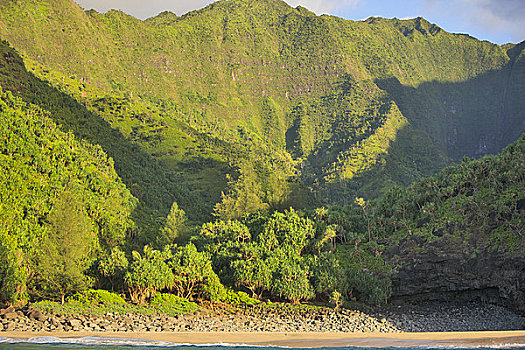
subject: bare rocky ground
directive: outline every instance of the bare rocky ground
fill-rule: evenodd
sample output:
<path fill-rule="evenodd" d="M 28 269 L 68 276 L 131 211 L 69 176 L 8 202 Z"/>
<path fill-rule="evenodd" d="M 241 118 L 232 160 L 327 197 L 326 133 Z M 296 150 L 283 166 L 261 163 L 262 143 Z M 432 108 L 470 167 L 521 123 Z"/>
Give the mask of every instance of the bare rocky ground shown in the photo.
<path fill-rule="evenodd" d="M 472 331 L 488 331 L 521 330 L 525 329 L 525 318 L 504 307 L 491 304 L 467 303 L 452 303 L 430 302 L 413 305 L 391 305 L 370 314 L 376 317 L 386 318 L 395 327 L 400 330 L 405 332 Z"/>
<path fill-rule="evenodd" d="M 103 316 L 77 315 L 43 314 L 38 310 L 28 308 L 16 309 L 12 307 L 0 310 L 0 331 L 26 331 L 30 332 L 51 331 L 81 331 L 158 332 L 207 331 L 240 332 L 376 332 L 385 333 L 390 332 L 455 331 L 510 330 L 525 329 L 525 318 L 515 314 L 507 309 L 493 305 L 466 304 L 462 305 L 436 304 L 422 304 L 415 306 L 391 306 L 366 313 L 361 311 L 344 309 L 336 311 L 330 308 L 294 307 L 288 304 L 276 304 L 272 307 L 253 306 L 244 308 L 232 308 L 226 305 L 215 305 L 193 314 L 173 317 L 162 315 L 151 316 L 131 314 L 121 315 L 109 313 Z"/>

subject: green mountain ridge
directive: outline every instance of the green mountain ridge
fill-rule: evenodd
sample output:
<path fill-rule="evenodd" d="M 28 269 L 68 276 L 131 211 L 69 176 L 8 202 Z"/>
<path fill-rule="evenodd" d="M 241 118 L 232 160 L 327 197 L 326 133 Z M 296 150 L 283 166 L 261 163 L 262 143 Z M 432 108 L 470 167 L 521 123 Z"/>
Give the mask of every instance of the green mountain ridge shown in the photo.
<path fill-rule="evenodd" d="M 140 202 L 159 212 L 148 217 L 164 217 L 175 200 L 198 222 L 206 220 L 213 210 L 226 218 L 261 208 L 309 207 L 321 203 L 344 203 L 358 195 L 375 198 L 395 184 L 406 185 L 464 157 L 498 152 L 524 132 L 523 77 L 525 70 L 523 44 L 500 47 L 468 36 L 449 33 L 423 19 L 404 20 L 376 18 L 355 22 L 329 16 L 318 16 L 301 7 L 293 8 L 281 1 L 221 1 L 179 17 L 167 11 L 144 21 L 114 10 L 104 14 L 83 10 L 71 0 L 28 0 L 15 2 L 0 0 L 0 35 L 22 54 L 26 64 L 36 76 L 63 91 L 121 133 L 137 150 L 160 161 L 158 178 L 173 176 L 171 190 L 154 190 L 145 173 L 140 181 L 130 178 L 144 161 L 119 159 L 123 153 L 112 150 L 112 141 L 91 139 L 116 160 L 116 170 L 136 197 L 153 196 Z M 82 124 L 72 128 L 65 119 L 61 124 L 83 138 Z M 160 206 L 155 199 L 161 191 L 165 198 Z"/>

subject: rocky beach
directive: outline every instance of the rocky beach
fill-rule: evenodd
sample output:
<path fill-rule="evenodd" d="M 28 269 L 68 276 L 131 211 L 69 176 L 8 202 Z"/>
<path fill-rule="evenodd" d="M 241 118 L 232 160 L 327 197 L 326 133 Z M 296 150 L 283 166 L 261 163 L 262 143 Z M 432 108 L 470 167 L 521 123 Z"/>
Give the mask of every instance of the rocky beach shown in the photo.
<path fill-rule="evenodd" d="M 422 332 L 485 331 L 523 330 L 525 326 L 525 318 L 505 308 L 494 305 L 467 304 L 459 305 L 428 303 L 408 306 L 392 305 L 388 307 L 367 312 L 347 309 L 334 310 L 330 308 L 275 303 L 237 308 L 221 304 L 206 305 L 201 310 L 191 314 L 172 317 L 160 314 L 152 315 L 108 313 L 104 315 L 66 315 L 55 313 L 46 314 L 36 309 L 11 307 L 0 310 L 0 332 L 66 332 L 73 335 L 78 332 L 229 332 L 293 332 L 312 333 L 316 332 L 339 333 L 377 333 Z"/>

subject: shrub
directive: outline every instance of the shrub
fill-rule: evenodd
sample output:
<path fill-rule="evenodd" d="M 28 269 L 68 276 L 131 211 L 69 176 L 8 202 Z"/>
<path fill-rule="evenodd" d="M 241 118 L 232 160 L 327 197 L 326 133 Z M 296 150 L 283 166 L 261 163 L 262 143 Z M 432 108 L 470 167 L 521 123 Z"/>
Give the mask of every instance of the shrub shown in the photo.
<path fill-rule="evenodd" d="M 345 283 L 345 287 L 347 296 L 353 295 L 362 301 L 372 305 L 381 305 L 386 303 L 390 294 L 391 281 L 387 278 L 381 278 L 359 270 L 352 269 L 347 271 Z"/>
<path fill-rule="evenodd" d="M 336 290 L 334 290 L 331 294 L 329 299 L 330 303 L 334 305 L 335 310 L 339 309 L 342 303 L 342 297 L 341 293 Z"/>
<path fill-rule="evenodd" d="M 158 293 L 150 300 L 150 304 L 156 307 L 163 312 L 171 316 L 190 313 L 194 312 L 199 310 L 200 308 L 196 303 L 192 302 L 185 298 L 180 297 L 172 294 L 162 293 Z"/>
<path fill-rule="evenodd" d="M 69 302 L 77 302 L 83 304 L 119 304 L 121 305 L 126 303 L 124 299 L 120 295 L 104 290 L 93 290 L 92 289 L 82 292 L 78 292 L 69 298 L 68 299 Z"/>
<path fill-rule="evenodd" d="M 223 292 L 218 301 L 226 303 L 233 305 L 255 305 L 260 303 L 260 301 L 256 299 L 249 297 L 247 293 L 240 291 L 235 291 L 226 287 Z"/>
<path fill-rule="evenodd" d="M 165 261 L 165 257 L 162 252 L 153 249 L 145 245 L 144 250 L 144 256 L 133 250 L 133 261 L 128 270 L 124 278 L 129 290 L 131 300 L 136 303 L 144 303 L 146 298 L 155 296 L 156 291 L 159 290 L 172 287 L 174 282 L 174 277 L 172 272 Z"/>

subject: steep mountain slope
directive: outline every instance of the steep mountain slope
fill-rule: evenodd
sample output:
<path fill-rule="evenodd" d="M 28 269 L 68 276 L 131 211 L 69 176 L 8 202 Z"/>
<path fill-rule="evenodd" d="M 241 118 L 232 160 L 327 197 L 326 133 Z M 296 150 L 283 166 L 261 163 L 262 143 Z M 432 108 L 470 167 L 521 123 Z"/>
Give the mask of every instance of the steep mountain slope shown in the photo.
<path fill-rule="evenodd" d="M 166 12 L 143 22 L 116 10 L 102 15 L 93 11 L 85 12 L 70 0 L 27 0 L 14 2 L 2 0 L 0 4 L 0 34 L 26 57 L 62 75 L 117 96 L 136 96 L 159 109 L 164 117 L 152 116 L 152 123 L 163 121 L 162 128 L 153 128 L 148 132 L 156 141 L 134 139 L 141 149 L 162 160 L 170 170 L 186 173 L 184 182 L 201 188 L 202 194 L 215 184 L 217 194 L 230 189 L 217 211 L 225 216 L 236 216 L 244 210 L 291 205 L 301 206 L 311 202 L 303 188 L 309 187 L 319 201 L 343 203 L 357 194 L 376 196 L 394 183 L 405 185 L 418 178 L 434 173 L 452 160 L 458 160 L 464 155 L 477 156 L 498 151 L 525 131 L 523 101 L 523 45 L 501 47 L 463 35 L 450 34 L 420 18 L 406 21 L 375 18 L 362 22 L 354 22 L 328 16 L 317 16 L 301 7 L 294 9 L 279 0 L 242 0 L 222 1 L 180 17 Z M 215 146 L 222 141 L 235 146 L 234 157 L 214 157 L 219 163 L 205 162 L 197 173 L 203 181 L 192 181 L 196 175 L 183 169 L 181 156 L 188 145 L 174 145 L 170 136 L 182 128 L 191 128 L 216 140 L 208 148 L 212 154 L 223 154 Z M 110 124 L 130 136 L 130 121 L 118 122 L 108 118 Z M 212 182 L 209 178 L 232 173 L 227 189 L 226 181 Z M 220 199 L 216 194 L 207 199 L 210 206 Z M 278 198 L 299 191 L 300 195 L 283 200 Z M 246 195 L 255 185 L 254 196 Z M 164 137 L 154 137 L 164 129 Z"/>
<path fill-rule="evenodd" d="M 0 89 L 0 198 L 0 301 L 23 299 L 27 292 L 26 283 L 35 279 L 37 267 L 43 256 L 51 254 L 46 248 L 46 240 L 54 230 L 59 232 L 62 240 L 71 246 L 81 242 L 74 242 L 69 234 L 78 227 L 82 227 L 80 240 L 89 246 L 89 253 L 83 256 L 79 265 L 88 266 L 91 260 L 99 253 L 122 243 L 132 232 L 135 226 L 131 218 L 136 205 L 136 201 L 117 175 L 112 162 L 101 148 L 76 139 L 73 135 L 61 131 L 49 116 L 37 106 L 27 104 Z M 70 221 L 61 220 L 65 215 Z"/>
<path fill-rule="evenodd" d="M 416 183 L 405 190 L 391 190 L 377 205 L 374 225 L 377 233 L 390 248 L 386 250 L 386 260 L 396 267 L 392 276 L 394 297 L 416 300 L 450 300 L 473 299 L 504 304 L 525 313 L 525 294 L 523 288 L 525 281 L 525 135 L 506 148 L 501 154 L 486 156 L 477 160 L 467 159 L 456 166 L 445 169 L 438 175 Z"/>
<path fill-rule="evenodd" d="M 95 146 L 101 146 L 114 161 L 115 168 L 126 185 L 139 200 L 138 209 L 133 214 L 140 230 L 136 235 L 148 235 L 155 234 L 174 201 L 179 202 L 188 212 L 190 219 L 200 221 L 206 216 L 201 209 L 202 202 L 196 200 L 188 188 L 181 184 L 179 176 L 158 163 L 155 159 L 128 140 L 121 132 L 114 129 L 100 115 L 104 116 L 103 111 L 113 112 L 112 120 L 126 119 L 131 121 L 130 127 L 134 127 L 136 120 L 142 120 L 134 130 L 138 137 L 143 136 L 150 128 L 159 127 L 160 120 L 152 122 L 148 115 L 155 112 L 128 100 L 114 100 L 110 96 L 93 101 L 102 112 L 89 110 L 72 97 L 52 86 L 47 82 L 39 79 L 27 70 L 20 56 L 5 42 L 0 42 L 0 84 L 3 88 L 14 92 L 27 102 L 38 106 L 48 113 L 48 117 L 65 131 L 74 133 L 77 137 Z M 85 86 L 62 76 L 60 81 L 72 88 Z M 118 114 L 113 108 L 117 108 Z"/>

